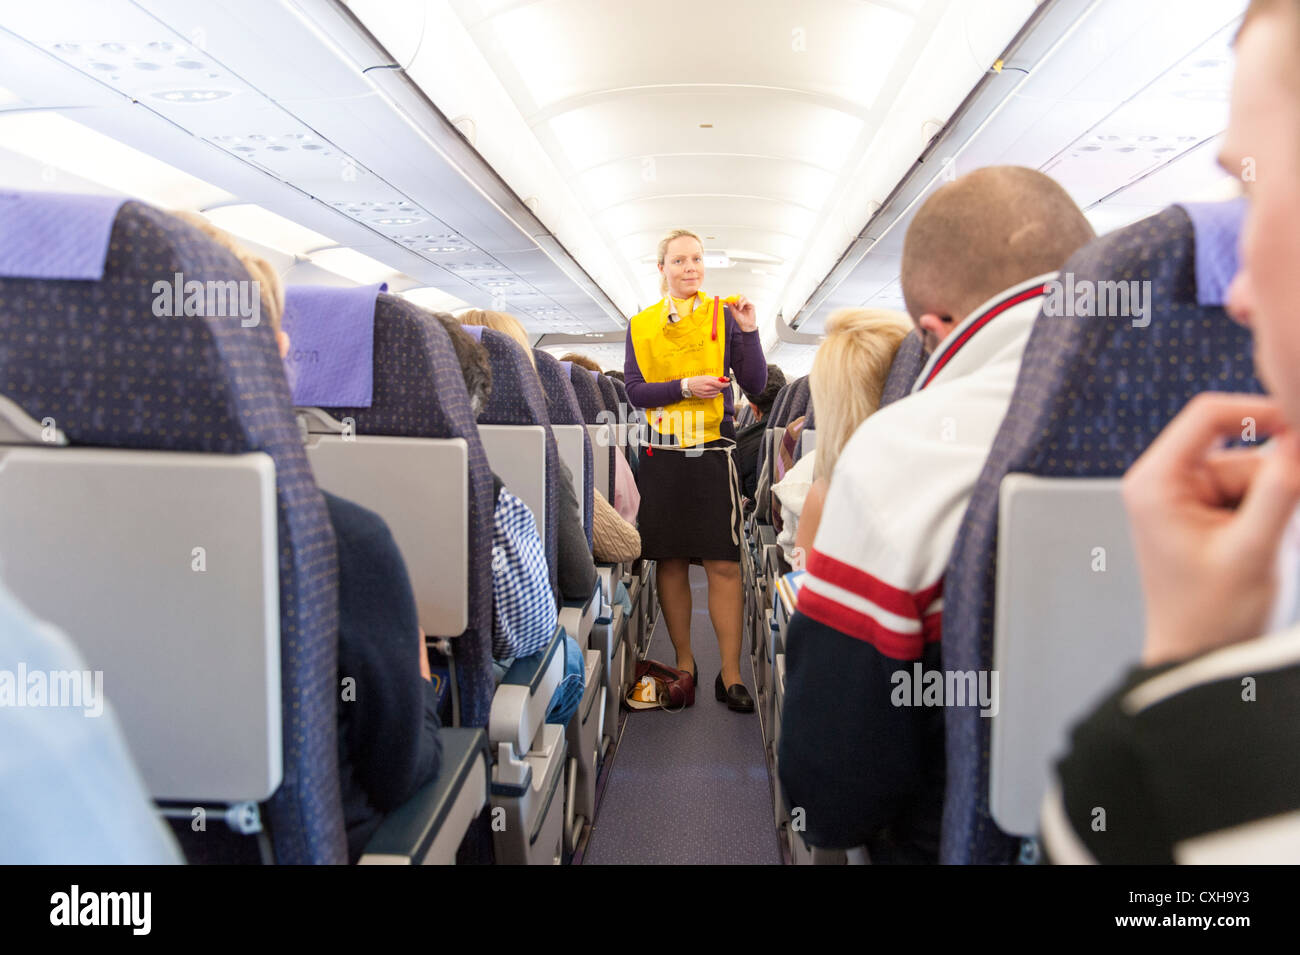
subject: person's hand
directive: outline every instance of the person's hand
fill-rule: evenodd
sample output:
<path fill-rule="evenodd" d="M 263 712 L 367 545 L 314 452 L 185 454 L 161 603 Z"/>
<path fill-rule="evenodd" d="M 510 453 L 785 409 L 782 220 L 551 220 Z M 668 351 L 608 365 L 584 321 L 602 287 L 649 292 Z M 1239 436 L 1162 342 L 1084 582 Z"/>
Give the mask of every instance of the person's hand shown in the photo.
<path fill-rule="evenodd" d="M 728 299 L 732 313 L 742 331 L 751 332 L 757 330 L 757 320 L 755 306 L 745 296 L 741 295 Z"/>
<path fill-rule="evenodd" d="M 426 635 L 421 626 L 419 629 L 419 663 L 421 676 L 427 681 L 432 682 L 432 676 L 428 656 L 428 651 L 426 645 Z"/>
<path fill-rule="evenodd" d="M 716 377 L 706 376 L 698 376 L 687 379 L 690 390 L 694 397 L 702 399 L 711 399 L 715 397 L 729 386 L 730 382 L 727 378 L 720 379 Z"/>
<path fill-rule="evenodd" d="M 1276 558 L 1282 535 L 1300 498 L 1300 435 L 1288 432 L 1279 406 L 1270 398 L 1247 395 L 1201 394 L 1179 413 L 1130 469 L 1123 482 L 1123 498 L 1129 514 L 1145 597 L 1147 629 L 1143 660 L 1146 666 L 1179 660 L 1261 635 L 1277 593 Z M 1274 436 L 1268 447 L 1222 449 L 1224 439 L 1240 437 L 1252 420 L 1254 433 Z"/>

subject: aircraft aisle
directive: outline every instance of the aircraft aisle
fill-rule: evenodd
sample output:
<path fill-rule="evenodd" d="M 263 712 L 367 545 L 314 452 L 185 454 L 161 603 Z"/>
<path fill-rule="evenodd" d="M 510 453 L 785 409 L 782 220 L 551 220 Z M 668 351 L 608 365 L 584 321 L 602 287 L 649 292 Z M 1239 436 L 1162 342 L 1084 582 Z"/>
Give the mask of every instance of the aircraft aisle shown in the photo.
<path fill-rule="evenodd" d="M 644 711 L 628 713 L 597 817 L 581 861 L 598 864 L 781 864 L 782 856 L 774 825 L 770 778 L 766 766 L 758 713 L 736 714 L 714 699 L 714 681 L 721 661 L 708 613 L 704 568 L 691 566 L 692 640 L 702 687 L 697 691 L 695 705 L 681 712 Z M 649 658 L 672 664 L 676 658 L 661 614 L 650 643 Z M 742 654 L 742 672 L 749 687 L 756 685 L 747 647 Z"/>

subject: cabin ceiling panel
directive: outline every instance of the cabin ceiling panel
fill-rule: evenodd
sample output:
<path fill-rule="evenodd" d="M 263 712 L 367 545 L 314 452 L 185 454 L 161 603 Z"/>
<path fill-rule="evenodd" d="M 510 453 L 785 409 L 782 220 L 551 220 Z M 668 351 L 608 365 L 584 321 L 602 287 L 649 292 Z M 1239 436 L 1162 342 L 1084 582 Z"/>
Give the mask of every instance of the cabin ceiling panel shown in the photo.
<path fill-rule="evenodd" d="M 881 90 L 893 60 L 924 0 L 900 3 L 823 0 L 794 4 L 780 0 L 750 0 L 744 3 L 701 3 L 696 0 L 663 0 L 653 3 L 611 3 L 606 0 L 549 0 L 506 4 L 476 0 L 456 0 L 453 6 L 482 49 L 488 52 L 525 115 L 592 92 L 669 85 L 754 85 L 801 90 L 869 107 Z"/>

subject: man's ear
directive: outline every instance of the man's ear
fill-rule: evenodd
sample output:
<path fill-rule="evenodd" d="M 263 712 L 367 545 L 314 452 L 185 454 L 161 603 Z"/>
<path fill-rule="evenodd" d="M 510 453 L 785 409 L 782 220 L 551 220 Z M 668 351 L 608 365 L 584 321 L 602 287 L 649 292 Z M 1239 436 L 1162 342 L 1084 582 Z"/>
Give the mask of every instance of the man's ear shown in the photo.
<path fill-rule="evenodd" d="M 932 312 L 928 312 L 922 315 L 917 323 L 925 334 L 936 342 L 941 342 L 955 326 L 950 318 L 944 317 Z"/>
<path fill-rule="evenodd" d="M 283 361 L 288 355 L 290 348 L 290 339 L 287 333 L 282 329 L 277 331 L 276 335 L 277 343 L 279 347 L 280 356 Z"/>

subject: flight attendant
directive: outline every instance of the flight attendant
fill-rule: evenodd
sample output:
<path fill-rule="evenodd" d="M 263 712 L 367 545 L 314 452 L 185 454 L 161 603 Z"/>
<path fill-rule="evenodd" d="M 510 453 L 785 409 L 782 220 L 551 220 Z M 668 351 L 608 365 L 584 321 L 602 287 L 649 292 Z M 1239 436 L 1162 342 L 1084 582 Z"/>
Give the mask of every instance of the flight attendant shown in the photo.
<path fill-rule="evenodd" d="M 649 445 L 640 459 L 638 481 L 641 497 L 638 520 L 644 558 L 656 560 L 659 598 L 679 668 L 697 674 L 689 633 L 693 610 L 688 568 L 693 561 L 701 563 L 707 573 L 709 611 L 719 646 L 722 668 L 715 682 L 716 698 L 738 712 L 752 712 L 754 704 L 740 673 L 743 601 L 740 565 L 741 527 L 739 480 L 733 456 L 735 432 L 731 380 L 751 394 L 763 391 L 767 372 L 753 304 L 740 295 L 723 300 L 701 292 L 704 270 L 702 243 L 694 233 L 681 229 L 670 232 L 658 245 L 657 258 L 664 298 L 630 319 L 626 345 L 625 382 L 630 403 L 647 411 Z"/>

